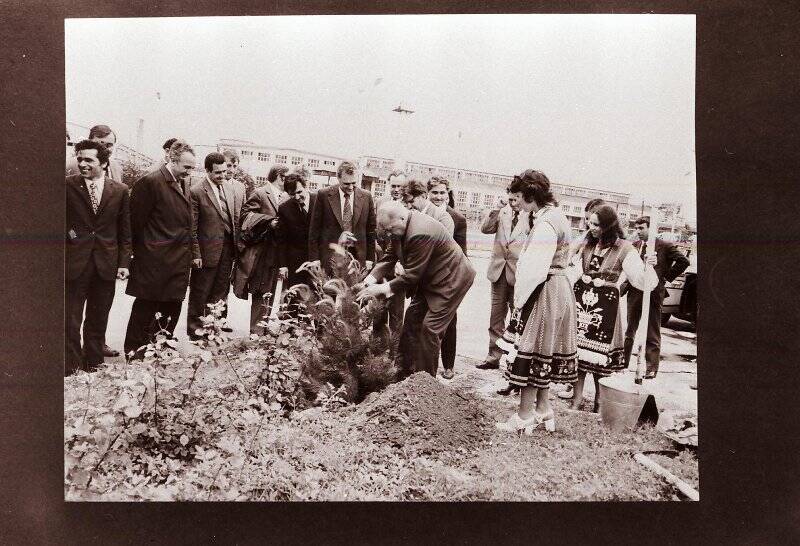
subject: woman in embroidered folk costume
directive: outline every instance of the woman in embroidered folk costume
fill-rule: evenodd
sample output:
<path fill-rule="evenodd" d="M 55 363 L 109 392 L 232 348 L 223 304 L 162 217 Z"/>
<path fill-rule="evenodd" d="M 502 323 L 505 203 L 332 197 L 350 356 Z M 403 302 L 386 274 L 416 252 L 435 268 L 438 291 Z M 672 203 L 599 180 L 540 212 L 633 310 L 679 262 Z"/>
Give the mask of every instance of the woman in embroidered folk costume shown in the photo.
<path fill-rule="evenodd" d="M 599 378 L 608 376 L 625 369 L 624 356 L 624 329 L 619 311 L 619 292 L 620 278 L 623 272 L 633 286 L 641 290 L 645 280 L 644 264 L 631 243 L 625 240 L 616 212 L 611 206 L 603 205 L 596 208 L 589 218 L 588 225 L 589 230 L 578 256 L 574 286 L 577 315 L 578 377 L 571 407 L 578 410 L 583 398 L 583 390 L 586 373 L 592 373 L 595 385 L 594 413 L 598 411 Z M 654 287 L 658 281 L 650 259 L 647 266 L 647 284 Z"/>
<path fill-rule="evenodd" d="M 519 410 L 505 422 L 496 424 L 498 429 L 509 431 L 524 431 L 527 435 L 542 423 L 549 432 L 555 430 L 554 414 L 548 399 L 550 382 L 571 383 L 577 379 L 576 325 L 575 302 L 571 284 L 565 272 L 568 263 L 570 242 L 570 223 L 558 206 L 550 190 L 550 182 L 543 173 L 530 169 L 515 178 L 508 191 L 517 197 L 521 209 L 535 214 L 533 226 L 518 261 L 514 296 L 515 314 L 517 329 L 516 355 L 505 374 L 510 384 L 522 387 Z"/>

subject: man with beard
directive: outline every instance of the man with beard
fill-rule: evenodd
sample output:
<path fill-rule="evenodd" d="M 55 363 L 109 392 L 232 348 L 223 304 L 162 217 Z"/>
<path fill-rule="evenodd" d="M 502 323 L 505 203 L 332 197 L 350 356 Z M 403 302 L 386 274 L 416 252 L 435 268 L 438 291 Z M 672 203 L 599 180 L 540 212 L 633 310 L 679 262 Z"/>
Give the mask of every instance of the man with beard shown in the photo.
<path fill-rule="evenodd" d="M 201 259 L 192 259 L 192 215 L 188 193 L 189 175 L 195 166 L 195 152 L 186 141 L 178 140 L 170 148 L 168 164 L 136 181 L 132 190 L 130 207 L 133 244 L 133 259 L 126 293 L 136 298 L 132 307 L 124 345 L 126 355 L 132 358 L 143 358 L 142 347 L 151 341 L 156 333 L 162 328 L 172 335 L 176 326 L 188 284 L 190 267 L 200 267 Z"/>
<path fill-rule="evenodd" d="M 109 159 L 107 148 L 96 141 L 84 140 L 75 146 L 77 163 L 80 173 L 66 178 L 67 223 L 66 268 L 66 375 L 80 369 L 93 370 L 103 361 L 105 332 L 115 292 L 115 279 L 127 279 L 131 250 L 131 240 L 129 210 L 129 198 L 127 186 L 106 176 L 105 172 Z M 81 326 L 83 322 L 83 349 L 81 349 Z"/>

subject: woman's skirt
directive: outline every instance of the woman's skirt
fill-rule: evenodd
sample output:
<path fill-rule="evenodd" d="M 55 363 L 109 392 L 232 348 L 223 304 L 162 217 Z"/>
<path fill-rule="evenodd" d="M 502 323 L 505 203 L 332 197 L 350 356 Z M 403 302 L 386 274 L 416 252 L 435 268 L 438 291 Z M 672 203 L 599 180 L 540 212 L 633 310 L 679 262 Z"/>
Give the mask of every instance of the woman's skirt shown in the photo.
<path fill-rule="evenodd" d="M 521 334 L 516 344 L 517 355 L 505 373 L 506 379 L 513 385 L 547 388 L 551 382 L 562 383 L 571 383 L 577 381 L 576 310 L 574 295 L 568 278 L 562 274 L 551 276 L 535 290 L 522 309 L 518 324 Z"/>
<path fill-rule="evenodd" d="M 619 292 L 617 287 L 612 285 L 597 286 L 578 279 L 574 287 L 577 315 L 577 325 L 578 367 L 580 371 L 591 373 L 599 377 L 605 377 L 625 369 L 624 356 L 624 333 L 621 316 L 619 312 Z"/>

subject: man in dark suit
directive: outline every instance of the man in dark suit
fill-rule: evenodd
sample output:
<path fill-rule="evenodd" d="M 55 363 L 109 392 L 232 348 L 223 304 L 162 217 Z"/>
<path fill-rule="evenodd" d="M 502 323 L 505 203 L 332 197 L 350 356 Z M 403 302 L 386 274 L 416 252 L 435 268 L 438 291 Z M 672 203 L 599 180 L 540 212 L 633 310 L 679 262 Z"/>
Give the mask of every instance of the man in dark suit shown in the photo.
<path fill-rule="evenodd" d="M 284 191 L 291 197 L 278 207 L 278 223 L 279 263 L 282 275 L 287 279 L 286 284 L 288 288 L 299 283 L 310 284 L 311 280 L 306 271 L 297 272 L 297 268 L 308 260 L 308 243 L 310 211 L 315 204 L 318 195 L 309 193 L 306 187 L 306 182 L 298 173 L 284 176 Z"/>
<path fill-rule="evenodd" d="M 190 269 L 201 265 L 201 259 L 192 260 L 192 213 L 188 195 L 189 175 L 195 166 L 195 153 L 186 141 L 178 140 L 171 145 L 169 163 L 155 172 L 147 174 L 135 182 L 131 194 L 131 223 L 133 243 L 133 258 L 126 293 L 136 298 L 132 306 L 124 346 L 125 354 L 140 359 L 144 354 L 139 349 L 151 341 L 161 327 L 172 335 L 176 326 L 189 281 Z"/>
<path fill-rule="evenodd" d="M 277 209 L 287 197 L 274 183 L 287 170 L 285 166 L 277 165 L 272 167 L 265 183 L 252 192 L 243 207 L 241 214 L 241 222 L 252 222 L 253 218 L 262 218 L 268 225 L 262 238 L 252 245 L 254 252 L 247 252 L 247 259 L 243 252 L 237 265 L 237 275 L 246 278 L 246 287 L 251 296 L 250 333 L 260 333 L 264 330 L 257 325 L 270 312 L 270 305 L 265 300 L 265 296 L 274 294 L 279 273 L 278 238 L 279 222 Z"/>
<path fill-rule="evenodd" d="M 200 260 L 201 266 L 192 270 L 190 282 L 189 302 L 187 316 L 187 331 L 190 339 L 197 339 L 196 329 L 203 327 L 200 318 L 208 312 L 208 305 L 227 300 L 239 234 L 239 214 L 242 206 L 241 193 L 236 191 L 232 184 L 225 181 L 227 168 L 225 158 L 222 153 L 212 152 L 206 156 L 204 163 L 207 177 L 188 191 L 192 210 L 192 258 Z M 226 331 L 233 331 L 226 327 Z"/>
<path fill-rule="evenodd" d="M 655 243 L 656 264 L 654 267 L 659 279 L 658 285 L 651 291 L 645 352 L 647 367 L 645 378 L 653 378 L 657 375 L 660 359 L 660 344 L 661 338 L 660 325 L 662 306 L 666 291 L 665 282 L 671 282 L 686 270 L 689 265 L 689 261 L 672 243 L 656 238 Z M 621 289 L 622 294 L 627 292 L 627 325 L 624 348 L 625 364 L 629 364 L 635 336 L 641 316 L 643 292 L 626 283 Z M 633 246 L 642 254 L 644 253 L 644 244 L 648 239 L 650 219 L 647 215 L 636 219 L 634 223 L 639 240 L 634 242 Z"/>
<path fill-rule="evenodd" d="M 371 193 L 356 187 L 359 175 L 354 162 L 344 160 L 339 166 L 337 172 L 338 184 L 319 190 L 317 194 L 317 201 L 312 209 L 309 230 L 309 261 L 318 261 L 330 273 L 330 258 L 332 251 L 328 245 L 338 242 L 344 232 L 352 234 L 356 242 L 351 250 L 355 258 L 364 266 L 370 267 L 375 260 L 376 223 L 374 202 Z"/>
<path fill-rule="evenodd" d="M 115 292 L 115 279 L 127 279 L 131 252 L 131 235 L 127 186 L 106 176 L 105 171 L 110 157 L 106 147 L 94 141 L 85 140 L 75 145 L 77 165 L 80 173 L 66 178 L 67 228 L 66 259 L 66 358 L 65 375 L 80 369 L 91 370 L 103 362 L 104 353 L 103 348 L 106 327 Z M 81 325 L 83 321 L 83 351 L 81 347 Z"/>
<path fill-rule="evenodd" d="M 450 192 L 450 182 L 446 178 L 434 176 L 427 183 L 429 200 L 434 207 L 447 212 L 453 220 L 454 227 L 453 236 L 455 241 L 462 250 L 465 256 L 467 255 L 467 222 L 465 217 L 447 204 Z M 443 369 L 442 376 L 446 379 L 452 379 L 454 375 L 453 371 L 457 347 L 457 313 L 446 330 L 441 343 L 441 354 Z"/>
<path fill-rule="evenodd" d="M 462 250 L 440 223 L 427 215 L 395 203 L 385 203 L 378 212 L 378 229 L 389 233 L 392 238 L 389 252 L 365 279 L 365 287 L 359 292 L 358 297 L 377 296 L 389 297 L 402 286 L 408 294 L 414 291 L 406 313 L 400 343 L 400 376 L 407 376 L 414 372 L 425 371 L 435 377 L 437 372 L 441 341 L 460 304 L 473 282 L 476 272 Z M 378 282 L 392 276 L 398 263 L 403 267 L 390 282 Z"/>

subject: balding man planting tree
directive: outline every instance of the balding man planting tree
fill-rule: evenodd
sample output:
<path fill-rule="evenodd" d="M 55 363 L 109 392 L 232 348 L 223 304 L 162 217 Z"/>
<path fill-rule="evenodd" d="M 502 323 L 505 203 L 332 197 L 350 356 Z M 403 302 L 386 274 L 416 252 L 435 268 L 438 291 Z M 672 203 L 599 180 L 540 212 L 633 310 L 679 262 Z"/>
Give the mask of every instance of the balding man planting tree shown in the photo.
<path fill-rule="evenodd" d="M 474 280 L 475 270 L 448 231 L 437 221 L 423 213 L 407 209 L 399 202 L 387 202 L 377 212 L 377 230 L 392 239 L 388 251 L 364 281 L 366 285 L 357 296 L 389 297 L 403 288 L 411 297 L 411 303 L 406 312 L 400 343 L 400 376 L 404 377 L 419 371 L 425 371 L 435 376 L 437 372 L 441 341 L 445 331 Z M 394 276 L 389 282 L 381 282 Z"/>

